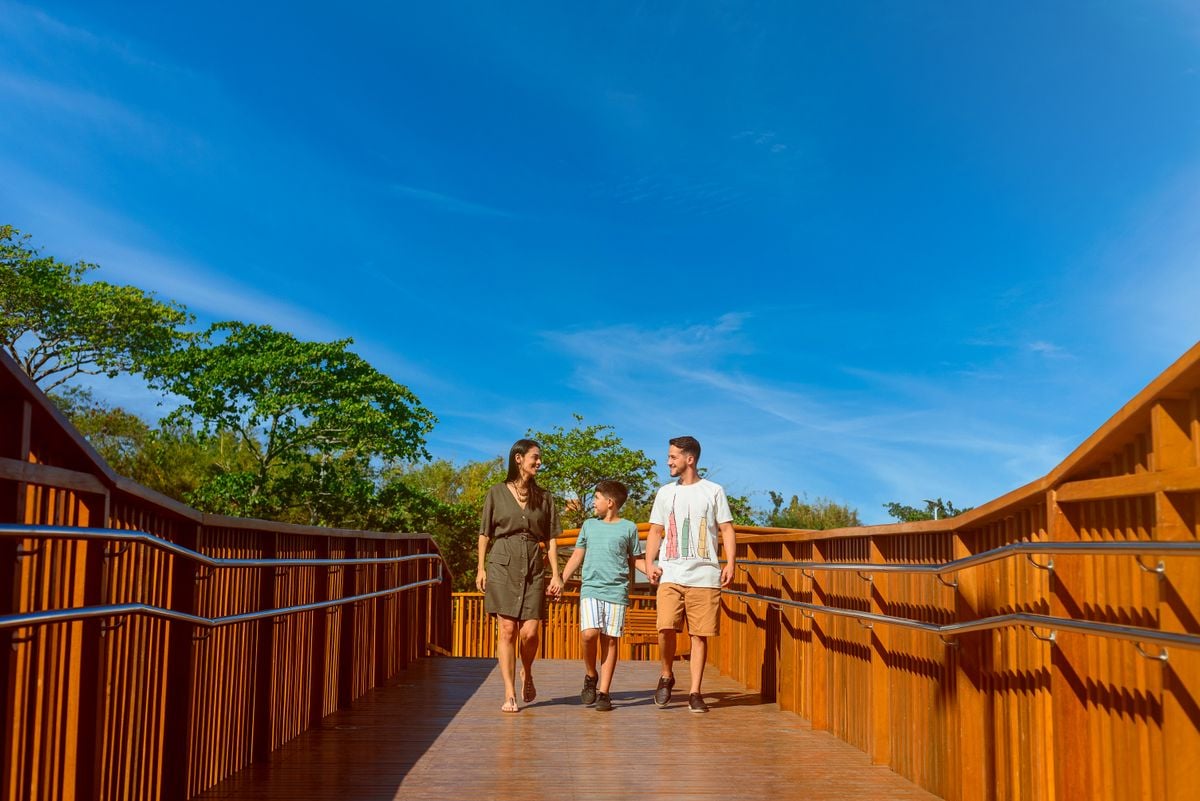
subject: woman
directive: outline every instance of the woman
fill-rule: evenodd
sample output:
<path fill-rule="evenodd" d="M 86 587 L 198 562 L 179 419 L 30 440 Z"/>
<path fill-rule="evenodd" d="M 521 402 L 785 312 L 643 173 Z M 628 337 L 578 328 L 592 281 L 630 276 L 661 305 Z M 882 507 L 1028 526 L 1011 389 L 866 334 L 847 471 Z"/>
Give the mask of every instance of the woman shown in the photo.
<path fill-rule="evenodd" d="M 514 679 L 517 646 L 523 667 L 522 698 L 528 704 L 537 697 L 531 668 L 539 645 L 540 621 L 546 617 L 546 594 L 558 595 L 562 588 L 557 555 L 556 539 L 561 532 L 553 497 L 536 484 L 536 475 L 541 465 L 541 448 L 534 440 L 520 439 L 510 449 L 506 481 L 490 488 L 484 502 L 478 548 L 477 589 L 485 594 L 484 612 L 496 616 L 499 625 L 498 660 L 505 688 L 504 712 L 518 712 Z M 548 545 L 551 580 L 547 588 L 542 545 Z"/>

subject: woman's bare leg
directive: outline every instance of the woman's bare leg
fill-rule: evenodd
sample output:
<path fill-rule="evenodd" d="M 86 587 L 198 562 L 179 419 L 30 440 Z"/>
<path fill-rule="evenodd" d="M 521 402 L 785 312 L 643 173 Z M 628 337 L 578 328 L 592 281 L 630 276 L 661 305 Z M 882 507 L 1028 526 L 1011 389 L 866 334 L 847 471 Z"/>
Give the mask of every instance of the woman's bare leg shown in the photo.
<path fill-rule="evenodd" d="M 533 684 L 532 667 L 540 642 L 540 619 L 521 620 L 520 627 L 520 656 L 523 668 L 523 698 L 527 703 L 533 701 L 536 697 L 536 689 Z"/>
<path fill-rule="evenodd" d="M 511 699 L 515 703 L 516 695 L 514 679 L 515 675 L 515 663 L 519 626 L 519 622 L 514 618 L 497 615 L 498 629 L 497 657 L 505 689 L 505 699 L 503 711 L 516 711 L 508 706 Z"/>

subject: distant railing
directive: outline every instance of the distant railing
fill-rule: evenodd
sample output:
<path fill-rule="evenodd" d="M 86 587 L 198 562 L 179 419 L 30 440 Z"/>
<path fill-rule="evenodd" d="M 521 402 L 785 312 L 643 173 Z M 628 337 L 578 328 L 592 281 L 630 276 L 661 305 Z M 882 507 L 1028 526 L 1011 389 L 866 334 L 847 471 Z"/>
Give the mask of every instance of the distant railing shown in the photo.
<path fill-rule="evenodd" d="M 54 799 L 177 801 L 192 797 L 281 745 L 431 651 L 448 652 L 450 643 L 450 590 L 441 556 L 428 535 L 375 533 L 282 524 L 205 515 L 115 475 L 11 361 L 0 353 L 0 626 L 0 788 L 3 801 Z"/>
<path fill-rule="evenodd" d="M 494 622 L 483 612 L 483 595 L 479 593 L 453 593 L 452 616 L 453 623 L 452 656 L 495 658 L 496 628 Z M 583 656 L 579 624 L 579 592 L 564 592 L 561 597 L 548 601 L 548 617 L 541 630 L 541 639 L 538 653 L 540 658 L 563 659 L 578 659 Z M 621 660 L 655 660 L 659 658 L 657 636 L 650 625 L 631 625 L 632 620 L 627 620 L 626 631 L 619 644 L 618 655 Z M 654 610 L 654 597 L 651 595 L 630 595 L 630 610 Z"/>

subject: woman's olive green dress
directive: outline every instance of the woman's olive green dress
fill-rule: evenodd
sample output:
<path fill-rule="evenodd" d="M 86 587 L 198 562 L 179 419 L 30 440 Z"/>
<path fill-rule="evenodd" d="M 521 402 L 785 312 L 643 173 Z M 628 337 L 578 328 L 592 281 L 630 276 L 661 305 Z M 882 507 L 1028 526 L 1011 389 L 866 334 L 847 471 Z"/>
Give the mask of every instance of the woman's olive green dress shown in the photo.
<path fill-rule="evenodd" d="M 551 538 L 559 536 L 561 532 L 554 500 L 550 493 L 537 487 L 532 493 L 525 509 L 520 506 L 506 484 L 502 483 L 490 488 L 484 502 L 480 533 L 492 540 L 486 560 L 485 612 L 520 619 L 545 619 L 547 614 L 545 557 L 541 546 Z"/>

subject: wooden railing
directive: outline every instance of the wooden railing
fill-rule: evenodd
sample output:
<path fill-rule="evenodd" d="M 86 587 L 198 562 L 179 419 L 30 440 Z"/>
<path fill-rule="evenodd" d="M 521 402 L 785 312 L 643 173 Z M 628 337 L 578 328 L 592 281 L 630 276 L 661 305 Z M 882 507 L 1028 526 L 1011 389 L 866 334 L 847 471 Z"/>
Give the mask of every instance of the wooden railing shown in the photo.
<path fill-rule="evenodd" d="M 479 593 L 454 593 L 452 604 L 453 633 L 452 638 L 452 655 L 467 657 L 495 657 L 496 629 L 494 622 L 483 612 L 483 595 Z M 579 625 L 579 592 L 564 592 L 561 596 L 548 602 L 548 617 L 542 628 L 538 654 L 540 658 L 563 659 L 577 659 L 583 657 Z M 656 636 L 646 627 L 636 628 L 626 625 L 626 635 L 620 641 L 618 655 L 621 660 L 658 660 L 659 654 Z M 654 610 L 654 599 L 653 595 L 635 595 L 630 596 L 630 609 Z"/>
<path fill-rule="evenodd" d="M 1153 546 L 1200 542 L 1200 349 L 1198 345 L 1158 378 L 1047 476 L 961 516 L 930 522 L 825 531 L 738 535 L 738 557 L 745 562 L 801 562 L 805 567 L 746 564 L 723 602 L 723 629 L 710 656 L 721 670 L 861 749 L 882 763 L 946 799 L 1195 799 L 1200 779 L 1200 558 L 1193 551 L 1155 554 Z M 1145 553 L 1019 554 L 943 574 L 887 572 L 882 566 L 941 564 L 1022 542 L 1069 546 L 1080 543 L 1146 543 Z M 949 636 L 887 623 L 885 616 L 942 626 L 1015 614 L 1038 615 L 1033 626 L 1012 625 Z M 1054 620 L 1093 621 L 1098 633 L 1137 626 L 1162 633 L 1161 642 L 1088 634 Z M 821 611 L 823 607 L 865 613 L 861 620 Z M 862 563 L 861 571 L 822 568 L 838 564 Z M 770 603 L 765 597 L 801 604 Z"/>
<path fill-rule="evenodd" d="M 149 532 L 153 537 L 121 542 L 79 538 L 66 531 L 0 537 L 0 729 L 0 797 L 8 801 L 43 799 L 187 799 L 273 750 L 390 677 L 430 649 L 448 651 L 450 644 L 450 582 L 428 583 L 444 570 L 441 558 L 399 561 L 397 557 L 438 553 L 430 537 L 314 528 L 204 515 L 115 475 L 11 361 L 0 353 L 0 523 Z M 7 624 L 43 610 L 102 608 L 106 614 L 18 627 Z M 269 567 L 208 566 L 155 543 L 154 538 L 210 558 L 265 560 Z M 299 606 L 311 608 L 253 620 L 222 620 L 230 617 Z M 338 605 L 339 600 L 410 585 L 417 588 Z M 276 564 L 287 559 L 318 560 L 321 564 Z M 166 611 L 189 620 L 164 619 Z"/>

